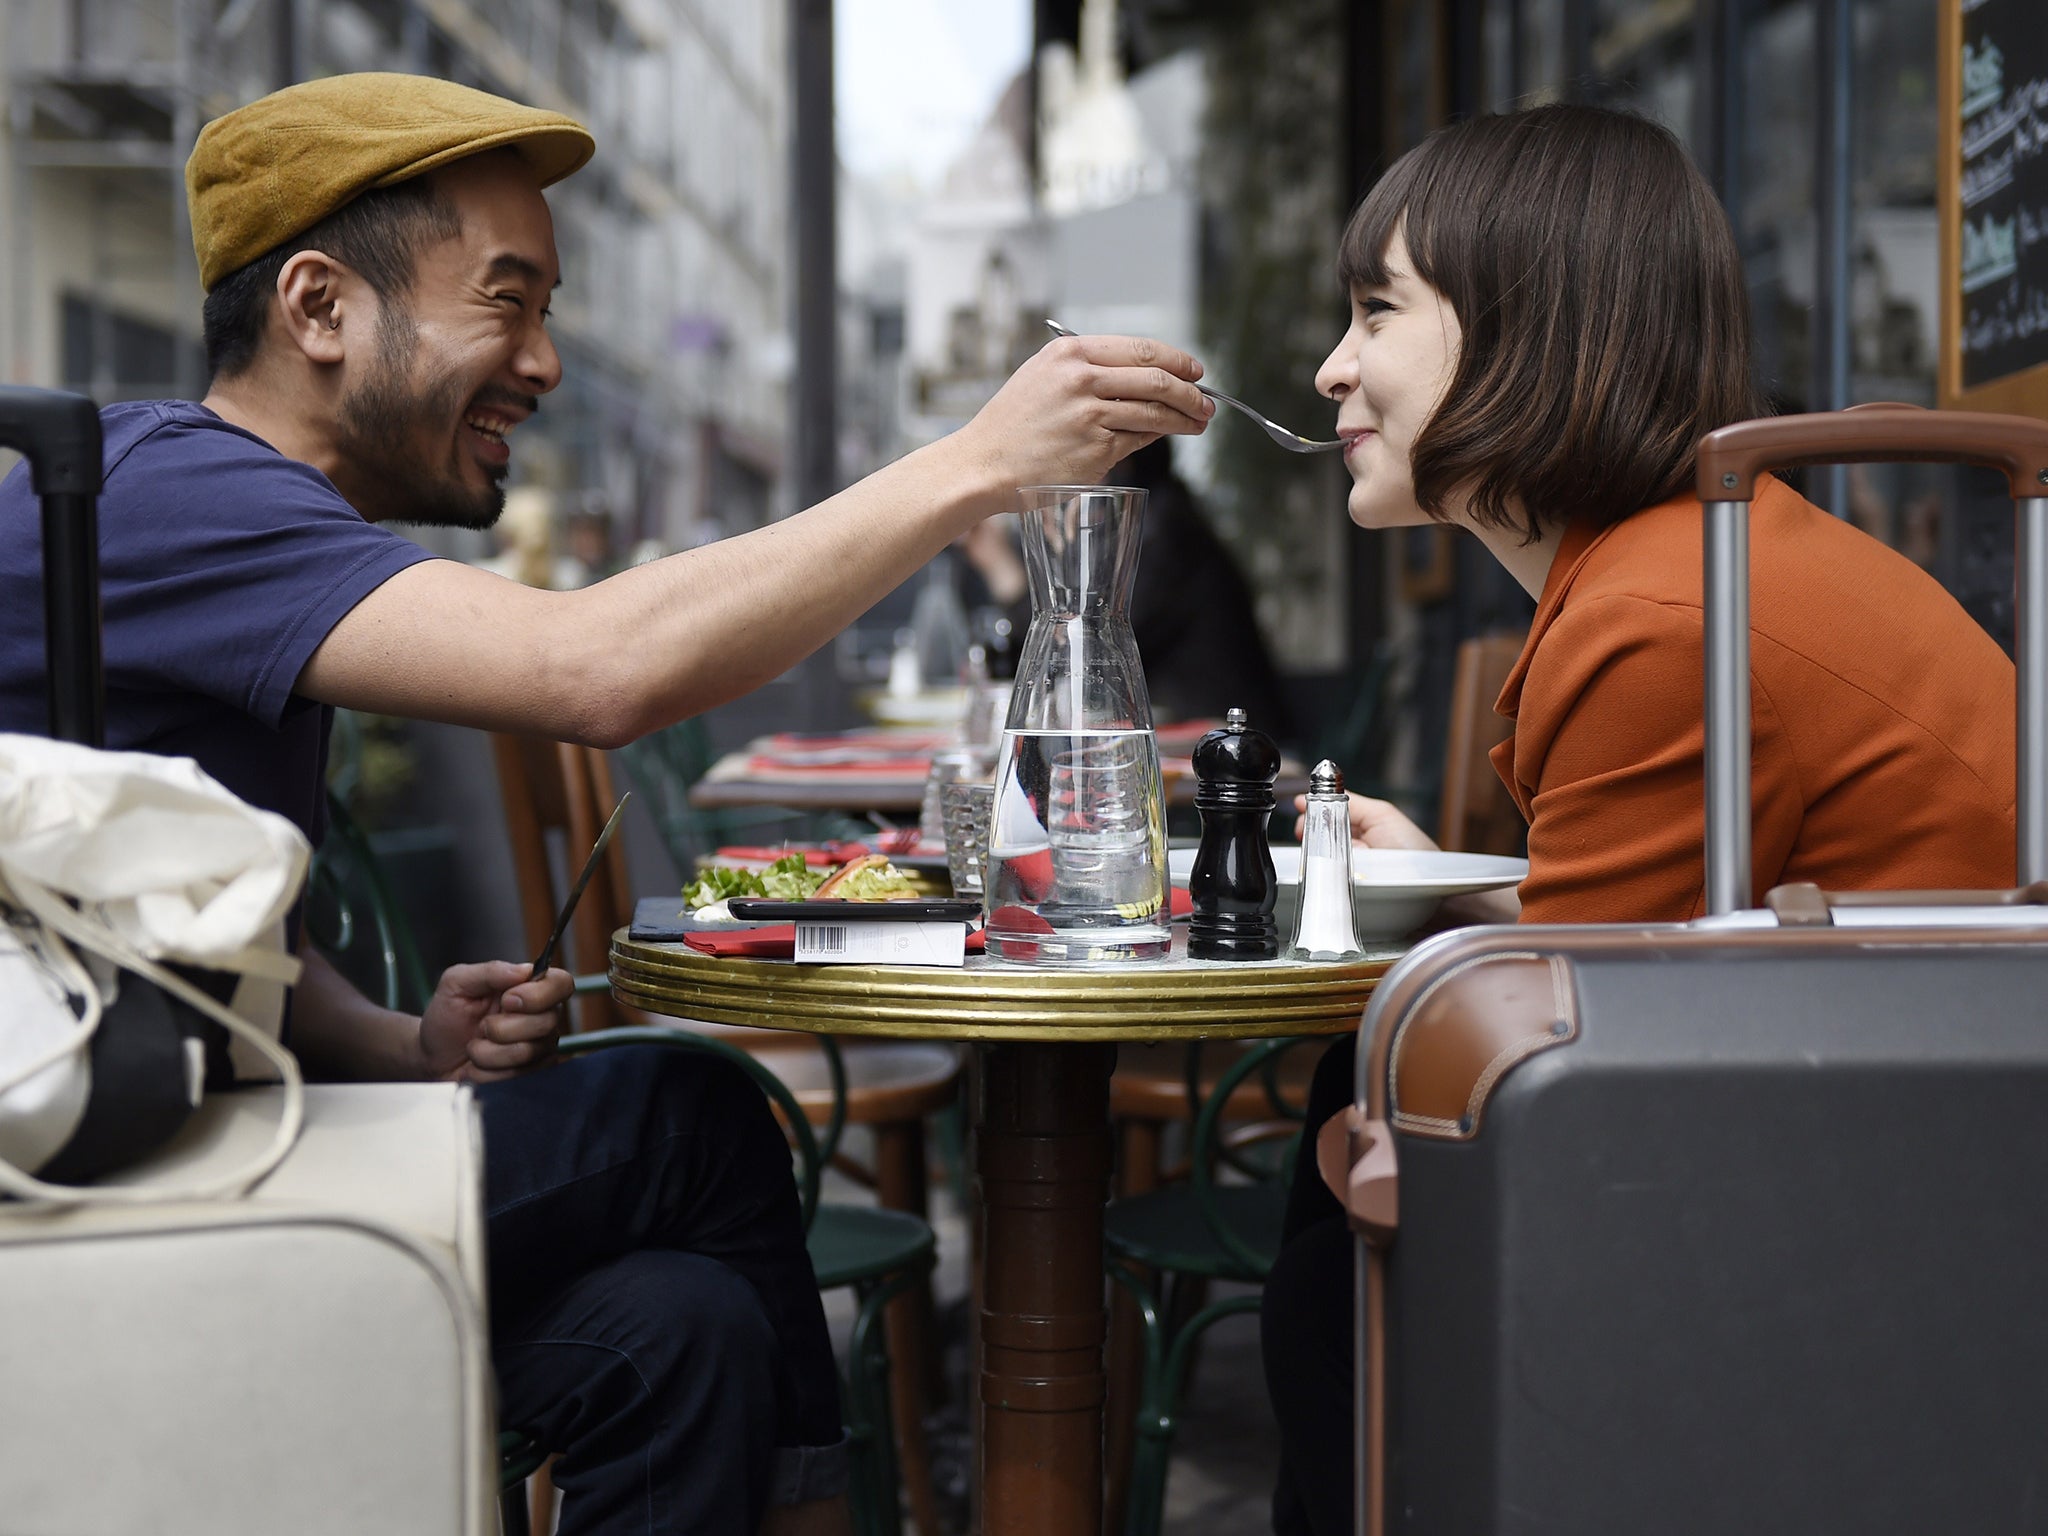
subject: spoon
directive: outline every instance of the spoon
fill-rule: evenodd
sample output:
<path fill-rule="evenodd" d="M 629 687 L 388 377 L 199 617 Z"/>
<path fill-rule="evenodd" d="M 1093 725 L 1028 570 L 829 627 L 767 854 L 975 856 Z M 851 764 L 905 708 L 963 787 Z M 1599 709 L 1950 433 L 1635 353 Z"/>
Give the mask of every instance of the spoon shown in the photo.
<path fill-rule="evenodd" d="M 1307 454 L 1338 450 L 1344 445 L 1342 439 L 1325 441 L 1310 439 L 1280 426 L 1241 401 L 1205 384 L 1197 383 L 1195 387 L 1198 391 L 1222 404 L 1233 407 L 1255 421 L 1276 443 L 1292 452 Z M 1046 324 L 1057 336 L 1072 337 L 1078 334 L 1048 318 Z"/>

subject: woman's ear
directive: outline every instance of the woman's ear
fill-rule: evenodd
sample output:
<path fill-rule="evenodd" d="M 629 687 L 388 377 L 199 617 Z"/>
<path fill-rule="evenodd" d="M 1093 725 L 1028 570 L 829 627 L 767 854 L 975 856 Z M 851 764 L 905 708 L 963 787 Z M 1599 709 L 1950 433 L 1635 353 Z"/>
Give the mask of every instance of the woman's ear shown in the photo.
<path fill-rule="evenodd" d="M 310 362 L 336 365 L 346 358 L 345 324 L 350 306 L 345 301 L 343 290 L 357 286 L 347 280 L 347 270 L 321 252 L 310 250 L 294 254 L 280 270 L 277 282 L 280 321 L 284 334 Z"/>

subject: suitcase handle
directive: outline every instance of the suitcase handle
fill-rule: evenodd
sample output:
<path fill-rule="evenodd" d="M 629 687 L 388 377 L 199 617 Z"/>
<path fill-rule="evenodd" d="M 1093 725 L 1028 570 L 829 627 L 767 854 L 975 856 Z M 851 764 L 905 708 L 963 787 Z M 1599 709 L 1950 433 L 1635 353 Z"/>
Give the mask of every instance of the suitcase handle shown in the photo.
<path fill-rule="evenodd" d="M 99 748 L 104 743 L 104 704 L 96 502 L 102 479 L 102 433 L 97 407 L 86 396 L 17 386 L 0 386 L 0 445 L 23 453 L 30 465 L 32 490 L 40 497 L 49 724 L 51 736 Z"/>
<path fill-rule="evenodd" d="M 1839 411 L 1737 423 L 1705 435 L 1698 450 L 1696 486 L 1704 507 L 1706 906 L 1710 916 L 1731 913 L 1752 901 L 1751 730 L 1748 515 L 1757 475 L 1772 467 L 1839 462 L 1958 461 L 1989 465 L 2004 470 L 2017 510 L 2015 589 L 2018 726 L 2017 872 L 2021 886 L 2048 880 L 2048 625 L 2039 609 L 2048 601 L 2048 423 L 2015 416 L 1925 410 L 1904 405 L 1870 405 Z"/>
<path fill-rule="evenodd" d="M 1780 927 L 1832 926 L 1835 910 L 1900 908 L 1947 907 L 1977 909 L 2001 907 L 2048 906 L 2048 882 L 2039 882 L 2015 889 L 1986 891 L 1825 891 L 1810 882 L 1798 882 L 1773 888 L 1765 897 L 1765 906 L 1777 915 Z"/>
<path fill-rule="evenodd" d="M 1807 465 L 1859 462 L 1965 462 L 1997 468 L 2005 472 L 2014 501 L 2048 495 L 2048 422 L 2020 416 L 1927 410 L 1913 405 L 1887 403 L 1858 406 L 1843 410 L 1740 422 L 1705 435 L 1697 452 L 1696 488 L 1701 501 L 1751 501 L 1756 477 L 1767 470 Z"/>

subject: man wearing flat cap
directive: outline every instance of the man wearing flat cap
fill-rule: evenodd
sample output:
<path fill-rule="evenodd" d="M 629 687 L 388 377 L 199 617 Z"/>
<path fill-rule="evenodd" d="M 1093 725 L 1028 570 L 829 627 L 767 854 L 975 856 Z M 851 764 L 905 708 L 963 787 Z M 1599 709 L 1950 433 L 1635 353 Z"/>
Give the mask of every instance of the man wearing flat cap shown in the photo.
<path fill-rule="evenodd" d="M 559 269 L 543 187 L 579 169 L 595 148 L 580 124 L 441 81 L 361 74 L 290 87 L 208 124 L 186 169 L 212 383 L 204 402 L 138 402 L 107 408 L 101 524 L 109 746 L 190 756 L 246 799 L 288 815 L 318 843 L 327 735 L 335 706 L 613 747 L 739 695 L 787 671 L 1025 483 L 1088 483 L 1159 433 L 1200 431 L 1209 416 L 1192 359 L 1156 343 L 1111 337 L 1059 341 L 1026 363 L 967 427 L 782 523 L 562 593 L 537 591 L 426 553 L 385 524 L 488 527 L 500 512 L 512 438 L 562 376 L 545 320 Z M 740 1532 L 844 1527 L 845 1452 L 832 1361 L 779 1131 L 758 1095 L 723 1064 L 667 1051 L 615 1051 L 528 1073 L 551 1052 L 570 978 L 500 961 L 450 968 L 421 1018 L 376 1008 L 309 951 L 291 1019 L 291 1043 L 316 1075 L 475 1080 L 485 1121 L 494 1352 L 504 1419 L 558 1452 L 563 1532 Z M 18 471 L 1 488 L 0 729 L 40 728 L 43 661 L 31 491 Z"/>

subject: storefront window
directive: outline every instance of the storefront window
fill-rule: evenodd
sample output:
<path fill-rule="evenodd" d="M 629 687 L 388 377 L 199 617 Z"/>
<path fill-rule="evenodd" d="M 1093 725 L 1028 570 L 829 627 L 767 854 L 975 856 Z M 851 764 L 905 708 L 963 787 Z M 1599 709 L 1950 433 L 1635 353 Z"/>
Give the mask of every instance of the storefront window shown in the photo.
<path fill-rule="evenodd" d="M 1384 14 L 1388 51 L 1395 63 L 1390 75 L 1388 138 L 1389 158 L 1418 143 L 1447 119 L 1447 96 L 1440 57 L 1441 23 L 1437 0 L 1389 0 Z"/>
<path fill-rule="evenodd" d="M 1850 167 L 1853 204 L 1849 251 L 1851 399 L 1933 405 L 1939 320 L 1935 145 L 1934 15 L 1921 0 L 1857 0 L 1855 16 Z M 1850 474 L 1848 516 L 1928 569 L 1940 566 L 1943 531 L 1956 497 L 1958 474 L 1946 466 L 1888 465 L 1859 467 Z"/>
<path fill-rule="evenodd" d="M 1923 0 L 1859 0 L 1854 8 L 1855 40 L 1849 175 L 1853 192 L 1851 248 L 1852 393 L 1857 400 L 1892 399 L 1927 405 L 1933 402 L 1939 321 L 1935 146 L 1936 142 L 1935 18 Z"/>
<path fill-rule="evenodd" d="M 1639 112 L 1665 125 L 1692 147 L 1696 66 L 1694 60 L 1695 0 L 1594 0 L 1590 64 L 1597 84 L 1588 94 L 1601 103 Z"/>
<path fill-rule="evenodd" d="M 1568 72 L 1565 41 L 1564 0 L 1520 0 L 1522 19 L 1522 105 L 1536 105 L 1564 98 Z"/>
<path fill-rule="evenodd" d="M 1748 279 L 1757 344 L 1759 383 L 1778 412 L 1805 410 L 1812 396 L 1811 321 L 1816 269 L 1815 210 L 1815 18 L 1808 0 L 1764 0 L 1753 12 L 1738 56 L 1740 107 L 1733 130 L 1737 139 L 1731 209 Z"/>
<path fill-rule="evenodd" d="M 1515 0 L 1483 0 L 1481 21 L 1482 35 L 1481 39 L 1483 76 L 1479 101 L 1481 109 L 1488 112 L 1505 112 L 1516 107 L 1519 90 L 1515 53 L 1516 35 Z"/>

